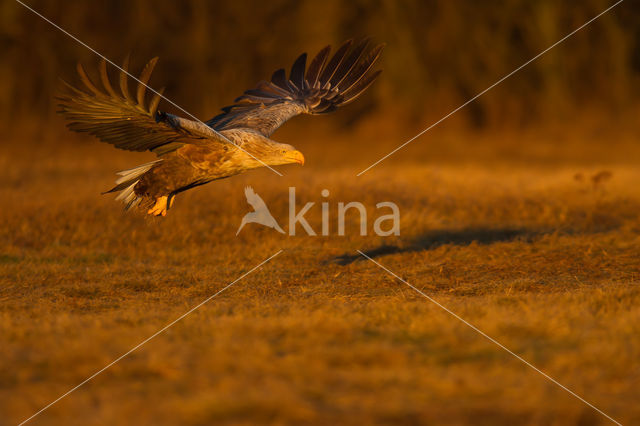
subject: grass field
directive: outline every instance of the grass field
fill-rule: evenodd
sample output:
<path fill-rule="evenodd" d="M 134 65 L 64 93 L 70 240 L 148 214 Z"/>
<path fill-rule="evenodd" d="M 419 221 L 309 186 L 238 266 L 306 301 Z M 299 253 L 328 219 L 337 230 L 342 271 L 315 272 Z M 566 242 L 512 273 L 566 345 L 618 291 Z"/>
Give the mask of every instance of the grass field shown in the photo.
<path fill-rule="evenodd" d="M 4 146 L 0 159 L 0 224 L 0 424 L 17 424 L 274 253 L 284 252 L 33 420 L 33 424 L 398 424 L 608 424 L 608 420 L 356 253 L 360 249 L 623 424 L 640 424 L 640 176 L 638 143 L 631 137 L 612 138 L 595 132 L 589 140 L 557 134 L 449 135 L 436 131 L 357 179 L 354 175 L 403 140 L 398 136 L 377 142 L 373 135 L 355 134 L 355 138 L 371 140 L 355 147 L 347 140 L 326 142 L 324 133 L 302 142 L 285 133 L 280 139 L 296 144 L 308 157 L 305 167 L 282 167 L 283 178 L 264 170 L 213 183 L 179 196 L 168 217 L 154 220 L 121 211 L 121 206 L 99 192 L 111 187 L 115 172 L 149 160 L 151 155 L 126 153 L 67 133 L 54 137 L 33 136 Z M 321 202 L 320 190 L 329 188 L 333 222 L 337 201 L 362 201 L 375 219 L 375 202 L 395 201 L 402 211 L 400 237 L 359 236 L 356 215 L 348 216 L 347 236 L 309 237 L 302 232 L 293 238 L 253 224 L 234 236 L 241 218 L 249 210 L 242 191 L 249 184 L 263 197 L 282 226 L 286 225 L 288 186 L 296 186 L 299 200 Z M 319 206 L 307 216 L 316 231 L 321 227 Z"/>

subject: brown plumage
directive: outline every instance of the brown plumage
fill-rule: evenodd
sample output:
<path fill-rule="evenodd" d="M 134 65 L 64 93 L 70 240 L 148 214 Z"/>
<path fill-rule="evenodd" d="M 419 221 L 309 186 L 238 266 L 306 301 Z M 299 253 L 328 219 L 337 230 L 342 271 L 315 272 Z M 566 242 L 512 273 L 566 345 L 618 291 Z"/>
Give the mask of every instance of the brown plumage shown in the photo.
<path fill-rule="evenodd" d="M 355 44 L 350 40 L 339 47 L 331 58 L 329 45 L 321 50 L 306 67 L 306 53 L 299 56 L 292 66 L 288 80 L 283 69 L 276 70 L 270 81 L 264 81 L 235 100 L 234 104 L 223 108 L 222 113 L 204 123 L 179 117 L 158 110 L 161 90 L 146 104 L 146 86 L 157 60 L 153 59 L 145 66 L 140 76 L 135 99 L 131 95 L 128 88 L 128 78 L 125 72 L 120 73 L 120 94 L 116 93 L 109 80 L 104 59 L 100 64 L 100 77 L 103 89 L 99 89 L 89 78 L 80 64 L 77 71 L 87 90 L 80 90 L 68 85 L 70 92 L 59 97 L 61 112 L 69 121 L 68 127 L 74 131 L 90 133 L 103 141 L 125 150 L 154 152 L 160 159 L 120 173 L 114 188 L 107 192 L 121 191 L 117 198 L 123 201 L 127 209 L 136 206 L 146 209 L 148 214 L 165 216 L 172 204 L 175 195 L 190 188 L 260 167 L 304 162 L 304 156 L 292 146 L 269 139 L 270 135 L 287 120 L 302 113 L 313 114 L 326 113 L 354 100 L 373 83 L 380 71 L 371 72 L 371 68 L 380 55 L 383 46 L 379 45 L 367 51 L 368 39 Z M 122 66 L 125 71 L 128 67 L 128 58 Z"/>

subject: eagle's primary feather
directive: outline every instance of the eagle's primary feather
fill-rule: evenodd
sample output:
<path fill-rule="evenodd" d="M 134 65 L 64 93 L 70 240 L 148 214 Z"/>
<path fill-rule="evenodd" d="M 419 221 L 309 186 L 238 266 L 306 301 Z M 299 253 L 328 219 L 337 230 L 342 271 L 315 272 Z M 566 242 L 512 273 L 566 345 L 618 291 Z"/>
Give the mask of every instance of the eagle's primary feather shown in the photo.
<path fill-rule="evenodd" d="M 235 100 L 235 103 L 222 109 L 222 113 L 205 122 L 183 118 L 158 110 L 163 90 L 154 93 L 147 104 L 146 87 L 158 58 L 154 58 L 142 69 L 134 99 L 129 91 L 127 71 L 129 59 L 125 59 L 119 79 L 121 95 L 116 92 L 110 82 L 105 61 L 100 62 L 99 73 L 102 89 L 92 81 L 79 64 L 78 73 L 85 87 L 83 91 L 68 84 L 69 92 L 59 96 L 60 111 L 69 121 L 68 126 L 71 130 L 89 133 L 119 149 L 154 152 L 160 159 L 121 173 L 115 187 L 107 192 L 122 191 L 118 197 L 127 207 L 140 206 L 153 215 L 166 215 L 176 193 L 258 167 L 304 162 L 304 156 L 293 147 L 269 139 L 272 133 L 287 120 L 299 114 L 320 114 L 329 112 L 354 100 L 372 84 L 381 71 L 370 71 L 382 52 L 383 44 L 369 49 L 369 39 L 355 43 L 351 39 L 341 45 L 331 58 L 329 46 L 323 48 L 306 66 L 307 54 L 300 55 L 292 65 L 288 79 L 283 69 L 276 70 L 269 81 L 262 81 Z"/>

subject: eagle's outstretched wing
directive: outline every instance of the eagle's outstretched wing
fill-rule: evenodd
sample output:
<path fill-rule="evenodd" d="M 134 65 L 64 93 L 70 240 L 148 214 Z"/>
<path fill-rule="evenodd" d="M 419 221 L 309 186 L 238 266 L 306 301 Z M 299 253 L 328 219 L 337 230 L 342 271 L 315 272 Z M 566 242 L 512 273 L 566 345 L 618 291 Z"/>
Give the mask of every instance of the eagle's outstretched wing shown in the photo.
<path fill-rule="evenodd" d="M 99 89 L 89 78 L 79 63 L 78 72 L 88 91 L 80 90 L 66 83 L 72 92 L 58 96 L 60 111 L 70 121 L 68 126 L 71 130 L 89 133 L 118 148 L 133 151 L 142 151 L 149 150 L 161 155 L 171 152 L 187 143 L 198 144 L 211 139 L 221 142 L 228 142 L 225 138 L 203 124 L 156 111 L 164 88 L 154 95 L 148 105 L 145 105 L 146 85 L 158 59 L 154 57 L 144 68 L 139 79 L 142 83 L 138 84 L 135 101 L 128 90 L 128 75 L 124 72 L 120 72 L 120 89 L 122 96 L 116 93 L 109 81 L 105 60 L 100 62 L 100 74 L 103 90 Z M 124 71 L 128 69 L 128 57 L 123 64 Z"/>
<path fill-rule="evenodd" d="M 284 69 L 277 70 L 269 81 L 262 81 L 253 89 L 247 91 L 235 100 L 235 104 L 225 107 L 222 113 L 208 121 L 208 125 L 219 131 L 234 128 L 251 128 L 268 137 L 281 125 L 291 117 L 304 113 L 315 114 L 326 113 L 352 101 L 371 85 L 381 71 L 370 72 L 371 68 L 380 55 L 384 45 L 378 45 L 367 52 L 368 39 L 354 45 L 353 40 L 347 40 L 328 61 L 331 46 L 324 47 L 306 68 L 306 53 L 299 56 L 292 66 L 288 80 Z"/>

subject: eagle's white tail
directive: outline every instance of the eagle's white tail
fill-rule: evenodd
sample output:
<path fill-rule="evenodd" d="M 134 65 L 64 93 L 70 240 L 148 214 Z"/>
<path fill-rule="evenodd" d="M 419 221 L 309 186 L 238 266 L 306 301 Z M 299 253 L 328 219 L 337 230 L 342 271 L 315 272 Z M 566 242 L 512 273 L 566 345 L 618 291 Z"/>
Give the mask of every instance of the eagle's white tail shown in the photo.
<path fill-rule="evenodd" d="M 139 181 L 141 176 L 152 168 L 154 164 L 155 164 L 162 160 L 158 160 L 135 167 L 134 168 L 118 172 L 116 173 L 121 176 L 116 181 L 116 186 L 106 193 L 112 192 L 121 191 L 115 200 L 122 200 L 125 205 L 125 209 L 127 210 L 137 205 L 142 201 L 142 197 L 140 197 L 135 193 L 134 188 Z"/>

